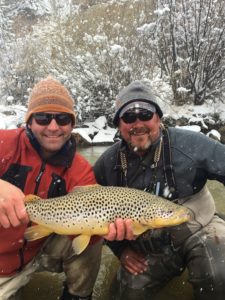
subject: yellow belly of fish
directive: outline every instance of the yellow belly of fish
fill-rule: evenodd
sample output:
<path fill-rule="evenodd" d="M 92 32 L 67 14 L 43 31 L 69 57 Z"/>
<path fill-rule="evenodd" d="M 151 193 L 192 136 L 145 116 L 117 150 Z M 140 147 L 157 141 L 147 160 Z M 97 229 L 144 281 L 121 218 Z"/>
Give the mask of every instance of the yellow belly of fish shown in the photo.
<path fill-rule="evenodd" d="M 100 224 L 99 222 L 94 223 L 90 223 L 85 225 L 68 226 L 64 226 L 56 224 L 40 224 L 32 226 L 26 229 L 25 234 L 25 238 L 29 241 L 33 241 L 47 236 L 53 233 L 64 235 L 68 235 L 72 236 L 75 235 L 79 235 L 74 238 L 72 245 L 74 250 L 76 254 L 80 254 L 87 246 L 89 243 L 91 236 L 96 235 L 103 236 L 108 233 L 108 229 L 109 223 Z M 149 229 L 149 226 L 139 224 L 138 222 L 133 222 L 133 231 L 135 235 L 138 235 Z"/>

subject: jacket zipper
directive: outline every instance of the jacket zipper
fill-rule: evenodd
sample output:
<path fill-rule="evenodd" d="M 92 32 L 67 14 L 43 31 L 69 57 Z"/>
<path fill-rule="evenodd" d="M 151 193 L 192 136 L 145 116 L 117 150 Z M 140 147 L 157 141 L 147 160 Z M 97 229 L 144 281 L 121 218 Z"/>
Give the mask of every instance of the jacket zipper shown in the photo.
<path fill-rule="evenodd" d="M 43 161 L 38 175 L 38 177 L 37 175 L 35 182 L 36 182 L 35 191 L 34 189 L 34 194 L 37 195 L 38 190 L 42 176 L 45 170 L 46 163 L 44 162 Z"/>
<path fill-rule="evenodd" d="M 42 176 L 45 170 L 46 163 L 44 162 L 43 161 L 38 175 L 35 180 L 36 185 L 35 187 L 34 194 L 37 195 L 38 190 Z M 17 272 L 19 272 L 23 269 L 24 263 L 24 249 L 27 243 L 27 242 L 28 241 L 24 240 L 23 246 L 19 251 L 20 265 L 18 269 L 17 268 Z M 31 226 L 31 221 L 28 225 L 28 227 Z"/>

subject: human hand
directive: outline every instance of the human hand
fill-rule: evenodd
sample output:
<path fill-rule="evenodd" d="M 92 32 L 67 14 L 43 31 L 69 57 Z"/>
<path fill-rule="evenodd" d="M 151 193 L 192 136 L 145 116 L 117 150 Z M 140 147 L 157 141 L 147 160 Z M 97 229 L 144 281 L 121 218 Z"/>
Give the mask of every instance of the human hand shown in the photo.
<path fill-rule="evenodd" d="M 135 238 L 132 227 L 132 221 L 133 220 L 129 219 L 124 220 L 120 218 L 117 218 L 113 224 L 112 222 L 109 226 L 109 230 L 108 234 L 104 236 L 105 239 L 110 241 L 114 241 L 115 240 L 120 241 L 125 239 L 130 240 L 134 240 Z"/>
<path fill-rule="evenodd" d="M 8 228 L 11 226 L 16 227 L 22 224 L 25 224 L 29 222 L 29 219 L 25 209 L 24 200 L 25 196 L 21 190 L 15 186 L 3 180 L 0 180 L 0 225 L 4 228 Z"/>
<path fill-rule="evenodd" d="M 130 248 L 126 248 L 123 252 L 120 258 L 121 263 L 125 269 L 131 273 L 131 274 L 136 275 L 141 274 L 147 270 L 148 263 L 146 259 L 143 255 L 137 253 L 131 249 Z"/>

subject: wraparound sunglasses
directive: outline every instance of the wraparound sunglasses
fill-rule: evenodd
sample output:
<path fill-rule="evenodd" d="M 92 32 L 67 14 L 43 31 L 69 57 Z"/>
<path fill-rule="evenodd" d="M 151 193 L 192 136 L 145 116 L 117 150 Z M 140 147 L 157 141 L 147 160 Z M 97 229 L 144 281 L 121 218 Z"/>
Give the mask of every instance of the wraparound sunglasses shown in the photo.
<path fill-rule="evenodd" d="M 123 116 L 121 118 L 124 122 L 128 124 L 133 123 L 138 119 L 141 121 L 148 121 L 152 119 L 154 115 L 154 112 L 147 110 L 140 110 L 137 112 L 133 111 L 129 111 L 125 112 Z"/>
<path fill-rule="evenodd" d="M 39 113 L 35 113 L 34 112 L 33 117 L 38 125 L 45 126 L 49 125 L 54 118 L 56 122 L 59 126 L 64 126 L 69 124 L 72 123 L 72 115 L 67 113 L 52 114 L 48 113 L 41 112 Z"/>

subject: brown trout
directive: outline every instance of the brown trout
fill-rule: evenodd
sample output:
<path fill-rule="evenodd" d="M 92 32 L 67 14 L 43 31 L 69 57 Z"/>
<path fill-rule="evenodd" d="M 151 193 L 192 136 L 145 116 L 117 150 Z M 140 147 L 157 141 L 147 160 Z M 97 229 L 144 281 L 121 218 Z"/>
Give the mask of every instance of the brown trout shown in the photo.
<path fill-rule="evenodd" d="M 25 204 L 30 220 L 37 224 L 28 228 L 25 233 L 25 238 L 30 241 L 38 239 L 53 233 L 65 235 L 79 235 L 73 239 L 73 245 L 74 251 L 78 254 L 82 252 L 87 246 L 92 235 L 104 235 L 108 233 L 108 227 L 110 223 L 115 221 L 116 218 L 128 219 L 132 219 L 133 229 L 135 235 L 139 235 L 149 229 L 152 229 L 171 226 L 178 225 L 191 219 L 191 212 L 186 208 L 170 201 L 140 190 L 131 188 L 94 185 L 90 186 L 78 187 L 72 192 L 64 196 L 43 200 L 36 196 L 32 195 L 27 195 Z"/>

